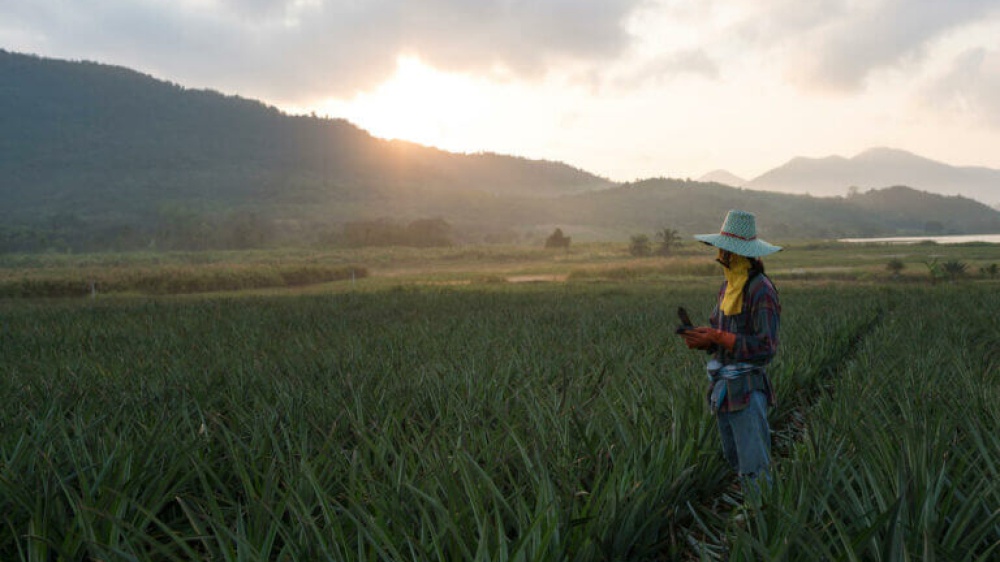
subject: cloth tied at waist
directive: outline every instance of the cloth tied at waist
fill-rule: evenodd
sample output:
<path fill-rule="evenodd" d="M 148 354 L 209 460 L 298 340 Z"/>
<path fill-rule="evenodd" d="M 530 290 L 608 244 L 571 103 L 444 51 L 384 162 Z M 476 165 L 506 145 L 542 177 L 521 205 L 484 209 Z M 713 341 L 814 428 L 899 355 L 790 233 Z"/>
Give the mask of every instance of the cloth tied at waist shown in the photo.
<path fill-rule="evenodd" d="M 728 411 L 742 409 L 745 396 L 756 390 L 767 391 L 768 385 L 763 367 L 748 363 L 724 364 L 713 358 L 705 367 L 711 384 L 709 391 L 709 401 L 713 414 L 718 413 L 721 409 Z M 728 402 L 729 408 L 722 408 Z"/>

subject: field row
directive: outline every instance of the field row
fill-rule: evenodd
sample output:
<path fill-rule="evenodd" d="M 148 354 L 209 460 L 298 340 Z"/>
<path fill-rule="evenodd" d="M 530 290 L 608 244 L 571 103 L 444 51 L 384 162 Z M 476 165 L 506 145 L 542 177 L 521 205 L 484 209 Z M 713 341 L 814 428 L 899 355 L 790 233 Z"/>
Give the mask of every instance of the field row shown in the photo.
<path fill-rule="evenodd" d="M 789 559 L 900 559 L 895 553 L 929 552 L 947 560 L 986 560 L 1000 540 L 997 492 L 988 484 L 1000 475 L 996 371 L 997 292 L 980 285 L 910 289 L 837 287 L 783 290 L 782 350 L 773 368 L 780 404 L 773 412 L 780 484 L 766 492 L 765 509 L 744 513 L 704 400 L 703 355 L 686 350 L 673 334 L 677 305 L 705 317 L 715 289 L 643 284 L 571 283 L 549 286 L 396 290 L 312 297 L 0 303 L 0 392 L 9 399 L 0 416 L 0 509 L 8 538 L 0 539 L 0 558 L 7 559 L 423 560 L 751 559 L 764 553 Z"/>

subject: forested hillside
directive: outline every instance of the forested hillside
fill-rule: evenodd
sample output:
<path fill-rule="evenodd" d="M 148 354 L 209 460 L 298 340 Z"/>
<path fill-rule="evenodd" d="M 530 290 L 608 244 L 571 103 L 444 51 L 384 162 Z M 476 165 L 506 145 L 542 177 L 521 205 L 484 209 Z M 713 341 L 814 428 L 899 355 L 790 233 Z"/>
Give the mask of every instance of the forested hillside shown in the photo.
<path fill-rule="evenodd" d="M 564 222 L 577 221 L 607 228 L 629 225 L 637 232 L 651 232 L 659 228 L 670 227 L 685 233 L 711 232 L 717 229 L 726 211 L 733 208 L 753 209 L 768 236 L 780 238 L 823 238 L 881 236 L 912 234 L 946 234 L 1000 232 L 1000 212 L 967 198 L 936 195 L 901 187 L 873 190 L 848 197 L 820 198 L 735 188 L 719 184 L 667 179 L 652 179 L 624 185 L 619 187 L 562 199 L 563 204 L 552 212 Z"/>
<path fill-rule="evenodd" d="M 346 121 L 288 115 L 259 102 L 209 91 L 190 90 L 123 68 L 93 63 L 52 60 L 0 51 L 0 195 L 4 200 L 0 213 L 9 240 L 17 227 L 22 234 L 63 237 L 84 227 L 95 246 L 162 241 L 196 223 L 231 222 L 237 232 L 253 222 L 337 223 L 360 217 L 396 215 L 410 218 L 427 214 L 435 201 L 467 206 L 477 200 L 501 195 L 534 197 L 579 192 L 608 186 L 611 182 L 563 164 L 491 154 L 459 155 L 404 142 L 378 140 Z"/>
<path fill-rule="evenodd" d="M 189 89 L 123 68 L 87 62 L 60 61 L 0 51 L 0 252 L 239 248 L 287 245 L 407 244 L 426 245 L 454 242 L 538 242 L 558 226 L 576 240 L 617 239 L 666 227 L 688 234 L 714 231 L 726 210 L 739 206 L 757 212 L 770 237 L 809 238 L 903 234 L 1000 232 L 1000 213 L 969 199 L 933 195 L 899 187 L 839 197 L 820 198 L 738 189 L 715 183 L 655 179 L 620 185 L 561 163 L 490 154 L 455 154 L 410 143 L 377 139 L 347 121 L 285 114 L 260 102 L 214 92 Z"/>

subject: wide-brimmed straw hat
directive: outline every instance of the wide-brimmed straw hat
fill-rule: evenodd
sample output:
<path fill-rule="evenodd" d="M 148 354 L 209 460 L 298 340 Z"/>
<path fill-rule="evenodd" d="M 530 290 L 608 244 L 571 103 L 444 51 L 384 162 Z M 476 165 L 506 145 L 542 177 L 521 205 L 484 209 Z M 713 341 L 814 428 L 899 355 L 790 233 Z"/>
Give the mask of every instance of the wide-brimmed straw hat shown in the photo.
<path fill-rule="evenodd" d="M 729 210 L 719 234 L 706 234 L 693 236 L 698 240 L 713 246 L 745 257 L 756 258 L 768 255 L 780 251 L 781 247 L 773 245 L 757 237 L 755 215 L 749 212 L 738 210 Z"/>

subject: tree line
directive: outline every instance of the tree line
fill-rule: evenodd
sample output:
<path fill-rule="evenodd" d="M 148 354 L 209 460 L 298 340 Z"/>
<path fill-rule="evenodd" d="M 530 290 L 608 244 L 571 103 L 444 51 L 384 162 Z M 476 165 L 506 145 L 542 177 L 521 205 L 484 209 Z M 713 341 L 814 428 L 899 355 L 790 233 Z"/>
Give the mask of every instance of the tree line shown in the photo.
<path fill-rule="evenodd" d="M 382 246 L 439 247 L 452 245 L 454 233 L 451 224 L 440 218 L 418 219 L 406 223 L 383 219 L 354 221 L 341 224 L 278 220 L 254 211 L 239 211 L 222 214 L 203 213 L 181 206 L 168 206 L 160 209 L 157 214 L 140 223 L 119 223 L 88 221 L 72 213 L 62 212 L 33 224 L 0 224 L 0 253 L 76 253 L 118 251 L 180 251 L 239 250 L 294 246 L 349 247 Z"/>

